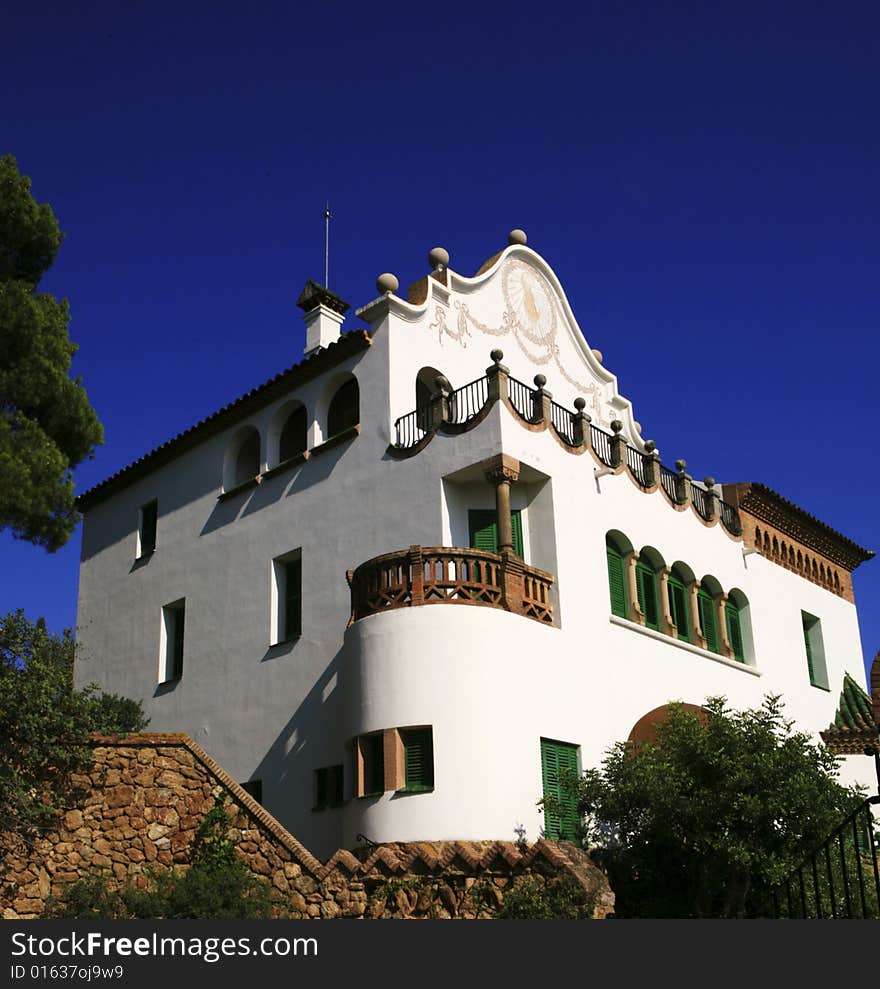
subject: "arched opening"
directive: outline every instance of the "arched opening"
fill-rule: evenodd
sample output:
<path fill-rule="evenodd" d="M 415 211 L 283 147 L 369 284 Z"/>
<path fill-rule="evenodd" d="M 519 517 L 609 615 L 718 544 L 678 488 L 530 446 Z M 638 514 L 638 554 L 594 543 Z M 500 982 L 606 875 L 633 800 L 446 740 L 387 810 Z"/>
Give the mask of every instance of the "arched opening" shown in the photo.
<path fill-rule="evenodd" d="M 224 458 L 223 475 L 223 489 L 227 491 L 256 478 L 261 472 L 261 445 L 260 434 L 254 426 L 245 426 L 235 434 L 228 447 Z"/>
<path fill-rule="evenodd" d="M 658 741 L 658 727 L 670 718 L 670 705 L 663 705 L 649 712 L 640 718 L 633 727 L 626 742 L 636 745 L 652 744 L 656 745 Z M 708 713 L 701 707 L 687 703 L 681 703 L 676 706 L 685 711 L 694 714 L 704 721 L 708 719 Z"/>
<path fill-rule="evenodd" d="M 694 581 L 693 572 L 682 561 L 677 561 L 672 566 L 667 582 L 667 590 L 670 615 L 675 626 L 678 639 L 682 641 L 692 642 L 691 627 L 690 588 Z"/>
<path fill-rule="evenodd" d="M 282 463 L 300 455 L 308 448 L 307 432 L 308 428 L 307 412 L 304 406 L 300 405 L 286 415 L 278 437 L 278 462 Z"/>
<path fill-rule="evenodd" d="M 662 616 L 659 588 L 659 573 L 666 567 L 662 557 L 657 550 L 649 546 L 644 548 L 640 551 L 638 561 L 636 565 L 636 581 L 639 604 L 645 620 L 645 626 L 660 632 Z"/>
<path fill-rule="evenodd" d="M 417 425 L 423 431 L 427 432 L 438 421 L 433 413 L 434 401 L 442 393 L 436 379 L 444 377 L 440 371 L 430 366 L 425 366 L 420 369 L 416 377 L 415 386 L 415 395 L 417 415 Z"/>
<path fill-rule="evenodd" d="M 622 618 L 629 618 L 629 595 L 626 577 L 626 561 L 633 551 L 632 545 L 622 533 L 613 529 L 606 534 L 606 552 L 611 610 L 612 614 Z"/>
<path fill-rule="evenodd" d="M 352 377 L 345 380 L 335 393 L 329 404 L 327 415 L 327 439 L 331 438 L 359 424 L 360 420 L 359 403 L 359 386 L 356 378 Z"/>
<path fill-rule="evenodd" d="M 717 654 L 721 654 L 721 637 L 718 625 L 718 602 L 723 592 L 720 584 L 717 579 L 710 575 L 705 575 L 701 580 L 697 595 L 698 615 L 700 627 L 708 650 Z"/>
<path fill-rule="evenodd" d="M 727 595 L 728 600 L 725 605 L 725 619 L 728 642 L 733 652 L 733 658 L 742 663 L 754 666 L 754 654 L 749 604 L 746 596 L 740 589 L 734 588 Z"/>

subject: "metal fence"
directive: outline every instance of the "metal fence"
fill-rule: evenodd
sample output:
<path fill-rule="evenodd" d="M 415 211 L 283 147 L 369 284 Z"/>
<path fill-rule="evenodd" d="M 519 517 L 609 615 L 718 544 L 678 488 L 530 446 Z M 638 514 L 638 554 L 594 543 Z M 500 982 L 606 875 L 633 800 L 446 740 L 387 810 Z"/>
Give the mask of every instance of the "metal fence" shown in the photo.
<path fill-rule="evenodd" d="M 862 918 L 880 919 L 880 865 L 878 861 L 878 839 L 871 807 L 880 804 L 880 796 L 872 796 L 858 806 L 826 840 L 805 859 L 773 892 L 768 911 L 775 918 L 807 919 Z"/>

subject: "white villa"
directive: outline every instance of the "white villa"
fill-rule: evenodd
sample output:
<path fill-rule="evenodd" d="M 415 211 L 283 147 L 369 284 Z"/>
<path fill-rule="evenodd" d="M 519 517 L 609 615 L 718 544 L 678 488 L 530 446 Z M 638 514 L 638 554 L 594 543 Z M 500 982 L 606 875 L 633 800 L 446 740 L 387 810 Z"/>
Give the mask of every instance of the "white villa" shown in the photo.
<path fill-rule="evenodd" d="M 559 768 L 597 766 L 610 743 L 646 734 L 671 700 L 699 706 L 709 695 L 725 695 L 734 708 L 758 706 L 766 693 L 782 693 L 788 715 L 816 737 L 834 718 L 845 673 L 865 685 L 851 572 L 873 555 L 760 483 L 718 484 L 663 465 L 598 352 L 587 345 L 555 274 L 519 232 L 471 278 L 450 270 L 445 250 L 431 251 L 431 272 L 402 297 L 392 274 L 379 276 L 379 296 L 356 311 L 366 327 L 342 332 L 347 303 L 311 281 L 300 296 L 307 332 L 306 358 L 84 493 L 77 681 L 144 700 L 152 731 L 188 732 L 318 856 L 369 840 L 513 839 L 520 825 L 529 838 L 567 836 L 573 823 L 564 813 L 545 822 L 536 801 L 556 788 Z M 845 779 L 873 785 L 871 760 L 852 754 L 843 767 Z"/>

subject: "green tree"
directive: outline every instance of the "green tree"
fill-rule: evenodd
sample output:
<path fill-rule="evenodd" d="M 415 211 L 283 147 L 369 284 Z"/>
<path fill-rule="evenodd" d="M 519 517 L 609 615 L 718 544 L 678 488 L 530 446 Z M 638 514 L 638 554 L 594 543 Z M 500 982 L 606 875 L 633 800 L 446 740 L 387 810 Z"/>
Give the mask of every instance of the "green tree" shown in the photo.
<path fill-rule="evenodd" d="M 64 807 L 74 793 L 71 775 L 89 766 L 91 755 L 86 742 L 89 732 L 118 733 L 143 730 L 147 723 L 139 702 L 99 691 L 94 684 L 80 691 L 73 687 L 74 641 L 69 631 L 57 636 L 48 631 L 42 619 L 32 624 L 19 609 L 0 619 L 0 832 L 10 832 L 24 838 L 50 825 L 59 807 Z"/>
<path fill-rule="evenodd" d="M 609 750 L 600 768 L 587 770 L 580 779 L 571 773 L 566 784 L 576 792 L 585 841 L 608 872 L 617 900 L 617 916 L 644 917 L 742 917 L 765 905 L 771 885 L 781 880 L 840 823 L 858 798 L 858 793 L 837 783 L 837 758 L 784 718 L 779 696 L 767 696 L 760 708 L 739 712 L 729 709 L 724 698 L 708 698 L 702 715 L 672 703 L 668 719 L 658 724 L 655 743 L 618 743 Z"/>
<path fill-rule="evenodd" d="M 49 204 L 37 204 L 30 193 L 30 180 L 19 172 L 13 155 L 0 156 L 0 531 L 9 527 L 15 537 L 28 540 L 54 551 L 67 542 L 81 516 L 76 510 L 72 470 L 103 441 L 103 429 L 79 379 L 69 378 L 71 360 L 77 349 L 68 337 L 69 303 L 37 290 L 38 283 L 53 262 L 63 237 Z"/>

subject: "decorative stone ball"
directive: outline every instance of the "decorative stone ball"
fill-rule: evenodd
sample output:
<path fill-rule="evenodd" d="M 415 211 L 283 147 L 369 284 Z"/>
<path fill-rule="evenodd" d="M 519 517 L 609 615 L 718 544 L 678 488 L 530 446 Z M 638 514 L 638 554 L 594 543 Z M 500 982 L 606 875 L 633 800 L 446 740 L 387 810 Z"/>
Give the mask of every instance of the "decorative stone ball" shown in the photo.
<path fill-rule="evenodd" d="M 586 405 L 586 401 L 583 397 L 579 397 L 574 400 L 574 407 L 578 412 L 582 412 Z"/>
<path fill-rule="evenodd" d="M 603 364 L 603 360 L 604 360 L 602 352 L 600 350 L 593 348 L 592 353 L 595 358 L 600 365 Z"/>
<path fill-rule="evenodd" d="M 687 462 L 683 459 L 680 459 L 675 462 L 676 469 L 680 472 L 684 472 L 687 466 Z"/>
<path fill-rule="evenodd" d="M 395 293 L 399 287 L 399 282 L 397 278 L 394 274 L 386 272 L 378 276 L 376 283 L 377 290 L 382 294 L 389 293 Z"/>
<path fill-rule="evenodd" d="M 527 245 L 527 236 L 524 230 L 517 228 L 508 233 L 508 244 L 512 246 L 516 245 L 523 246 Z"/>
<path fill-rule="evenodd" d="M 533 380 L 535 385 L 538 389 L 542 389 L 546 383 L 546 377 L 541 373 L 535 375 Z"/>
<path fill-rule="evenodd" d="M 653 440 L 649 440 L 645 442 L 645 451 L 650 454 L 654 453 L 656 449 L 656 444 Z"/>
<path fill-rule="evenodd" d="M 642 426 L 640 422 L 638 421 L 634 421 L 634 428 L 636 432 L 640 435 L 641 435 L 642 430 Z"/>
<path fill-rule="evenodd" d="M 428 259 L 432 270 L 444 268 L 449 265 L 449 254 L 443 247 L 435 247 L 429 252 Z"/>
<path fill-rule="evenodd" d="M 438 375 L 435 380 L 435 385 L 440 392 L 447 392 L 451 390 L 451 387 L 448 379 L 443 375 Z"/>
<path fill-rule="evenodd" d="M 706 476 L 704 480 L 704 484 L 705 484 L 708 490 L 714 487 L 715 481 L 714 477 L 710 476 Z"/>
<path fill-rule="evenodd" d="M 500 363 L 504 356 L 502 349 L 494 348 L 490 353 L 490 357 L 495 364 Z"/>
<path fill-rule="evenodd" d="M 617 434 L 621 432 L 623 428 L 623 423 L 619 420 L 615 420 L 611 422 L 611 428 L 614 433 Z"/>

